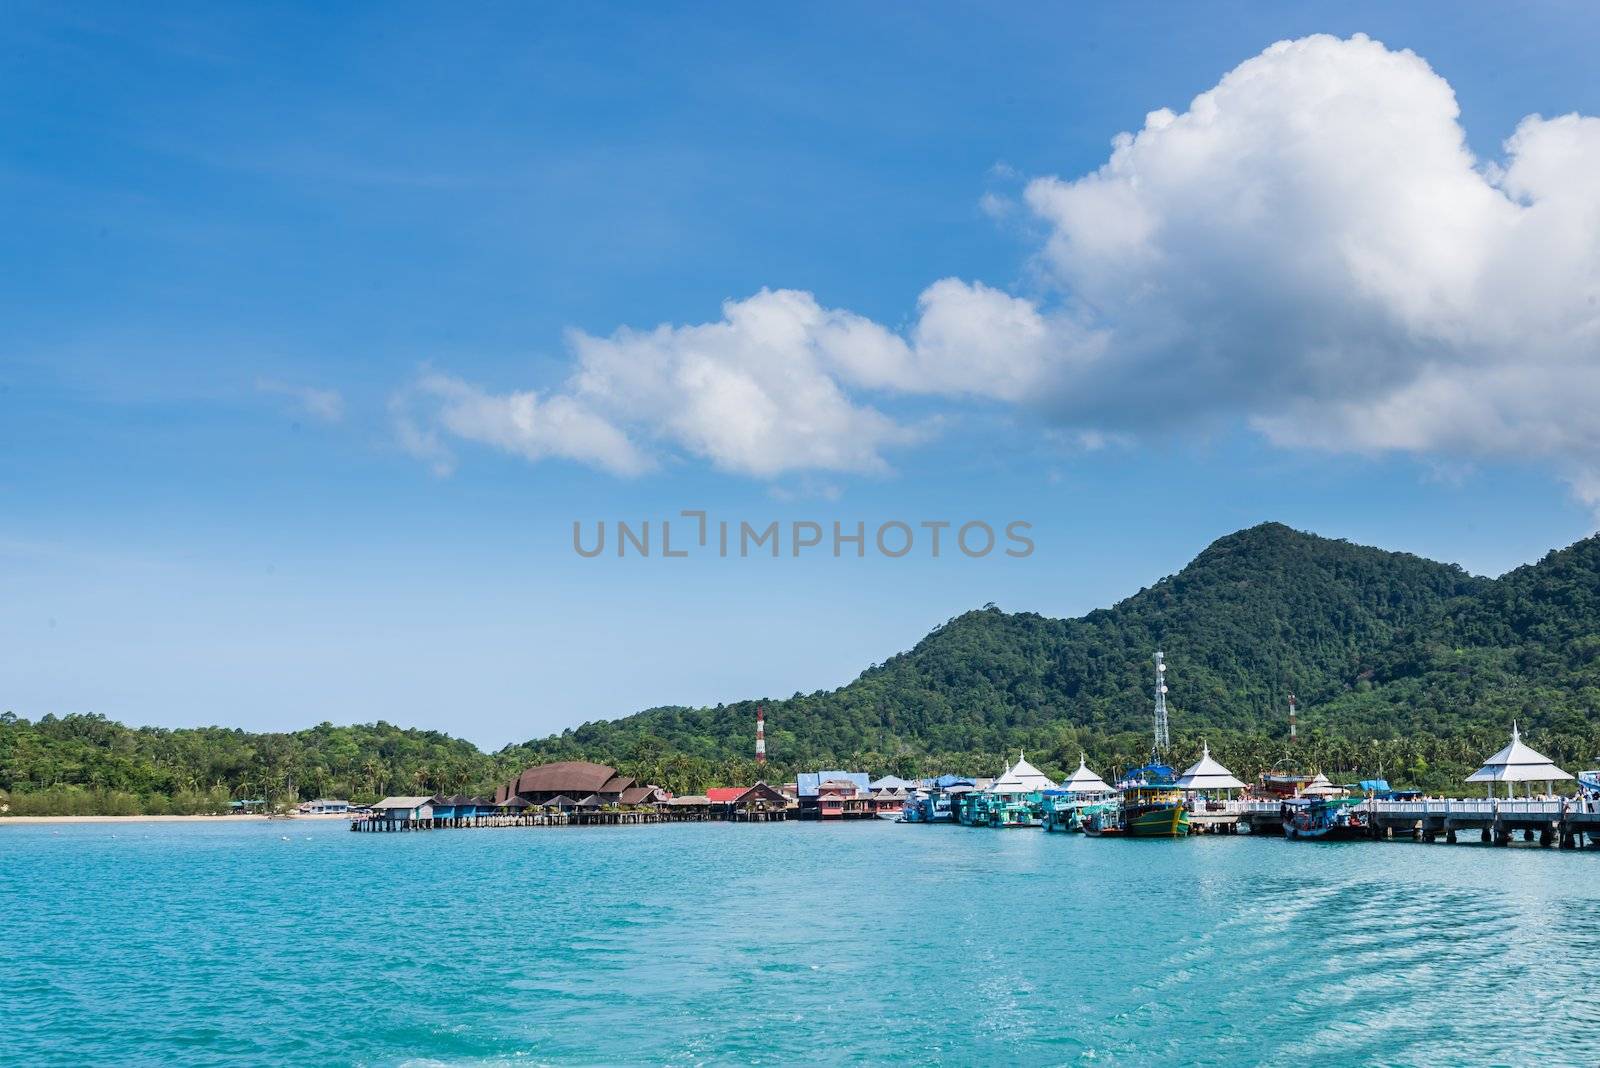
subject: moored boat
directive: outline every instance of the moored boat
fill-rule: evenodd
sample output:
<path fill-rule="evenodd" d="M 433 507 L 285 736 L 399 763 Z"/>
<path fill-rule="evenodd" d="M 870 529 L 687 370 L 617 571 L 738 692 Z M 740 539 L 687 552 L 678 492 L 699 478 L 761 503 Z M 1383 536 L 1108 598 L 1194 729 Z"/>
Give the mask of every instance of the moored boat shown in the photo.
<path fill-rule="evenodd" d="M 1169 777 L 1166 782 L 1155 780 L 1131 783 L 1124 787 L 1121 809 L 1123 827 L 1127 836 L 1139 838 L 1154 837 L 1180 837 L 1189 834 L 1190 813 L 1185 803 L 1183 792 L 1175 787 L 1171 779 L 1171 769 L 1163 765 L 1147 765 L 1142 771 L 1165 768 Z"/>
<path fill-rule="evenodd" d="M 1088 812 L 1108 807 L 1116 796 L 1114 790 L 1086 766 L 1086 754 L 1080 753 L 1080 767 L 1057 789 L 1041 791 L 1042 817 L 1046 831 L 1077 831 L 1083 829 L 1083 819 Z"/>
<path fill-rule="evenodd" d="M 1120 800 L 1085 814 L 1081 828 L 1091 837 L 1120 836 L 1134 838 L 1174 838 L 1188 836 L 1190 829 L 1190 815 L 1183 791 L 1176 786 L 1173 769 L 1166 764 L 1153 761 L 1132 772 L 1119 782 Z"/>
<path fill-rule="evenodd" d="M 1368 832 L 1367 823 L 1357 798 L 1339 798 L 1313 797 L 1282 804 L 1281 815 L 1284 836 L 1289 839 L 1326 840 L 1348 840 L 1364 837 Z"/>
<path fill-rule="evenodd" d="M 1107 837 L 1121 837 L 1124 833 L 1121 821 L 1120 806 L 1114 802 L 1109 802 L 1083 814 L 1079 825 L 1086 836 L 1094 838 Z"/>
<path fill-rule="evenodd" d="M 1002 774 L 987 789 L 967 795 L 961 811 L 961 823 L 995 828 L 1036 827 L 1042 822 L 1042 791 L 1057 789 L 1057 785 L 1025 759 L 1020 752 L 1016 764 L 1007 766 Z"/>
<path fill-rule="evenodd" d="M 905 803 L 902 821 L 912 823 L 949 823 L 956 822 L 959 798 L 974 788 L 973 779 L 951 774 L 944 774 L 918 789 Z"/>
<path fill-rule="evenodd" d="M 1095 838 L 1115 832 L 1133 838 L 1170 838 L 1188 835 L 1190 816 L 1182 789 L 1177 786 L 1177 777 L 1172 767 L 1160 758 L 1170 747 L 1168 727 L 1166 665 L 1163 652 L 1155 653 L 1154 725 L 1152 754 L 1148 763 L 1132 771 L 1116 784 L 1121 800 L 1114 812 L 1095 817 L 1093 831 L 1085 824 L 1085 831 Z"/>

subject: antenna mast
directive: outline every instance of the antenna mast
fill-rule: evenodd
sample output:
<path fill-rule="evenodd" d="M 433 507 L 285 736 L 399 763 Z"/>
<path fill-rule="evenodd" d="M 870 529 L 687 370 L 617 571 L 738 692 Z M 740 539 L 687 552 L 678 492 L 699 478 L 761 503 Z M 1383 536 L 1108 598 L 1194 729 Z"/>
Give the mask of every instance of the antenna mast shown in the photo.
<path fill-rule="evenodd" d="M 764 767 L 766 760 L 766 753 L 764 729 L 764 706 L 758 706 L 755 745 L 755 758 L 758 769 Z"/>
<path fill-rule="evenodd" d="M 1295 746 L 1297 742 L 1296 707 L 1297 698 L 1292 692 L 1288 696 L 1289 720 L 1289 743 L 1291 748 Z"/>
<path fill-rule="evenodd" d="M 1155 752 L 1164 753 L 1170 746 L 1166 700 L 1167 686 L 1165 680 L 1166 667 L 1163 652 L 1159 651 L 1154 656 L 1156 668 L 1155 707 L 1154 708 L 1154 734 Z"/>

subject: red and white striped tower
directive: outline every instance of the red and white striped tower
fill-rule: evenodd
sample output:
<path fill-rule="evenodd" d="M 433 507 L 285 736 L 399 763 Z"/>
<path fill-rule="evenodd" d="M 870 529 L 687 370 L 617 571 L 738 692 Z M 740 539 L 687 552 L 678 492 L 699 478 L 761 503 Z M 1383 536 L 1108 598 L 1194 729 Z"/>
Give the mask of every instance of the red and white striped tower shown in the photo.
<path fill-rule="evenodd" d="M 755 748 L 755 757 L 758 767 L 764 766 L 766 759 L 766 750 L 764 732 L 764 710 L 763 706 L 758 706 Z"/>

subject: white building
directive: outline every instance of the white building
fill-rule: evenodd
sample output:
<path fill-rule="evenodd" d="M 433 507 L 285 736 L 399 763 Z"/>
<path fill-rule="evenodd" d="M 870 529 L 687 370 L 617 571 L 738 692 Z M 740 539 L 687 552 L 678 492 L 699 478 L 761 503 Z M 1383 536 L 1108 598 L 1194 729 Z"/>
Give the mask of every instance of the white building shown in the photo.
<path fill-rule="evenodd" d="M 1231 771 L 1212 758 L 1208 746 L 1204 746 L 1202 758 L 1184 772 L 1178 779 L 1175 784 L 1178 789 L 1193 791 L 1230 790 L 1245 788 L 1245 784 L 1234 776 Z"/>
<path fill-rule="evenodd" d="M 1026 760 L 1021 752 L 1017 763 L 1008 767 L 988 788 L 988 792 L 996 794 L 1026 794 L 1056 788 L 1056 784 Z"/>
<path fill-rule="evenodd" d="M 1543 782 L 1546 786 L 1546 793 L 1550 793 L 1554 780 L 1572 780 L 1573 776 L 1553 764 L 1548 758 L 1521 742 L 1519 728 L 1514 720 L 1511 743 L 1484 762 L 1483 766 L 1466 779 L 1467 783 L 1484 783 L 1489 796 L 1493 796 L 1493 784 L 1499 782 L 1506 783 L 1506 798 L 1512 797 L 1515 782 Z"/>
<path fill-rule="evenodd" d="M 1075 794 L 1108 794 L 1114 791 L 1112 787 L 1086 766 L 1086 756 L 1080 753 L 1080 766 L 1061 784 L 1060 788 Z"/>

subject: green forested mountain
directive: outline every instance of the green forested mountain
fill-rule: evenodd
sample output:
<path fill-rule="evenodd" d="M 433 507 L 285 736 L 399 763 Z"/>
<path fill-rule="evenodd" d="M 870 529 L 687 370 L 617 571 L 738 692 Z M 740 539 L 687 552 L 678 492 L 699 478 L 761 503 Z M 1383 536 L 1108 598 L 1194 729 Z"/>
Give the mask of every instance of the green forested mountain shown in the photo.
<path fill-rule="evenodd" d="M 1264 524 L 1221 538 L 1178 573 L 1112 607 L 1069 621 L 987 607 L 950 620 L 909 651 L 872 668 L 840 690 L 766 702 L 771 756 L 794 766 L 852 762 L 898 770 L 990 770 L 1010 747 L 1025 746 L 1046 771 L 1073 767 L 1081 747 L 1103 766 L 1136 762 L 1148 751 L 1154 650 L 1167 652 L 1177 760 L 1197 751 L 1203 734 L 1246 773 L 1283 757 L 1288 693 L 1299 694 L 1308 747 L 1328 738 L 1426 743 L 1427 739 L 1400 738 L 1382 715 L 1363 716 L 1359 734 L 1320 714 L 1321 707 L 1374 688 L 1372 678 L 1395 646 L 1432 631 L 1458 605 L 1475 603 L 1499 585 L 1444 564 L 1296 532 L 1280 524 Z M 689 754 L 718 769 L 747 755 L 756 701 L 707 709 L 662 708 L 612 722 L 593 723 L 525 747 L 530 757 L 588 753 L 648 770 L 654 754 Z M 1417 762 L 1410 743 L 1355 754 L 1343 746 L 1301 757 L 1345 771 L 1366 762 L 1403 775 Z M 1453 734 L 1484 717 L 1455 707 L 1441 710 L 1429 727 Z"/>
<path fill-rule="evenodd" d="M 1509 719 L 1519 717 L 1531 742 L 1562 763 L 1590 766 L 1600 757 L 1600 537 L 1591 538 L 1495 580 L 1472 577 L 1456 567 L 1264 524 L 1219 539 L 1181 571 L 1109 608 L 1069 621 L 984 607 L 948 621 L 908 651 L 872 667 L 840 690 L 703 708 L 658 708 L 485 754 L 466 742 L 383 724 L 264 735 L 214 728 L 187 730 L 130 729 L 94 716 L 0 721 L 0 782 L 15 812 L 42 807 L 205 807 L 226 796 L 300 796 L 486 788 L 527 764 L 553 759 L 592 758 L 681 791 L 751 781 L 755 706 L 767 707 L 770 778 L 824 765 L 914 774 L 953 770 L 989 773 L 1017 746 L 1048 772 L 1068 770 L 1082 748 L 1101 771 L 1137 762 L 1148 752 L 1153 652 L 1167 653 L 1175 763 L 1195 756 L 1202 741 L 1245 778 L 1285 756 L 1287 693 L 1301 697 L 1301 741 L 1293 759 L 1336 776 L 1375 774 L 1434 788 L 1455 788 L 1476 760 L 1503 745 Z"/>

